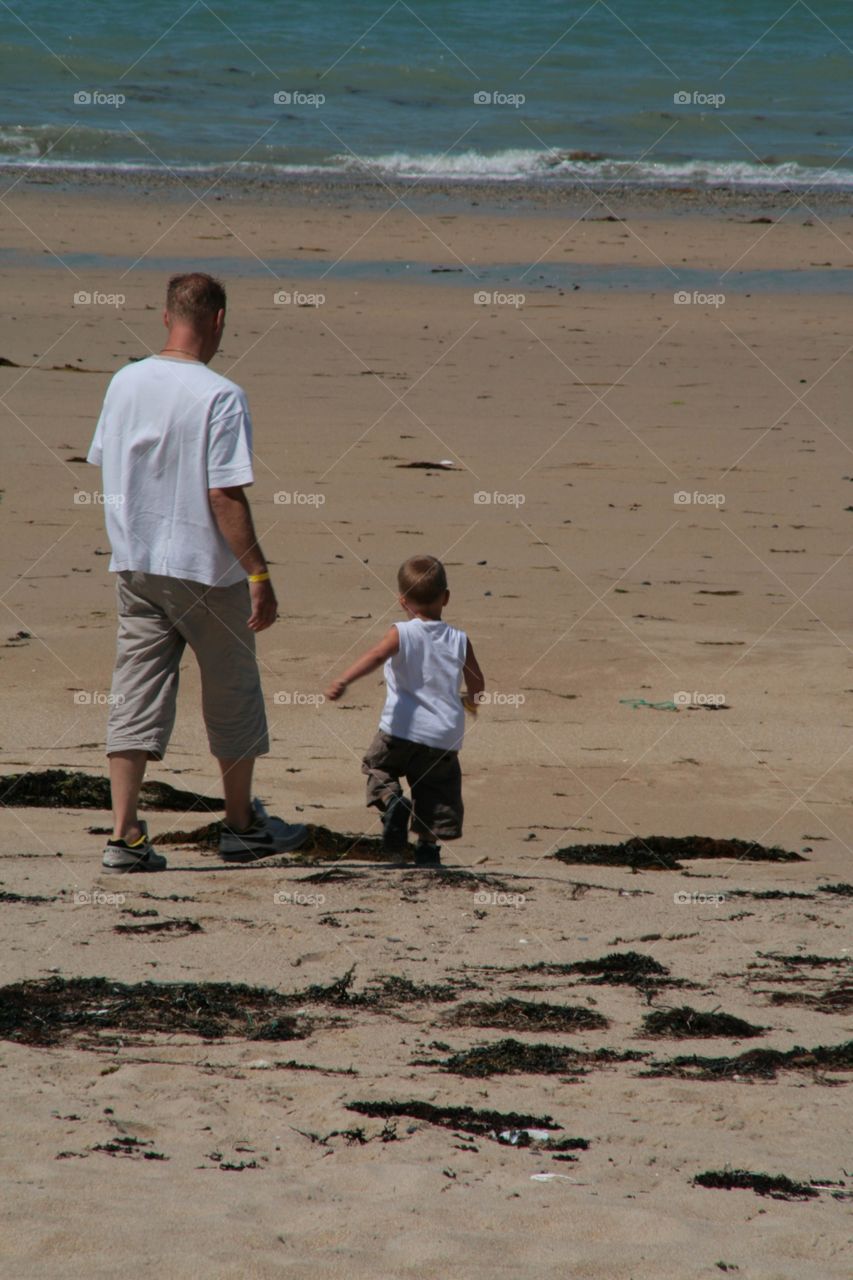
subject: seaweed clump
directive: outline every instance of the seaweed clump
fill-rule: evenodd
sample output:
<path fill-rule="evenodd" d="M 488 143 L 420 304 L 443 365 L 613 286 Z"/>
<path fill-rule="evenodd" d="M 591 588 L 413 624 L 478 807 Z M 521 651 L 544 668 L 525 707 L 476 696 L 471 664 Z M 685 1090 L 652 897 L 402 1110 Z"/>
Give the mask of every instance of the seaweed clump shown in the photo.
<path fill-rule="evenodd" d="M 605 1049 L 590 1051 L 577 1050 L 558 1045 L 524 1043 L 512 1038 L 507 1038 L 492 1044 L 478 1046 L 452 1054 L 441 1066 L 446 1071 L 470 1077 L 486 1077 L 499 1074 L 585 1074 L 588 1068 L 605 1067 L 619 1062 L 641 1060 L 646 1054 L 634 1051 L 621 1052 Z"/>
<path fill-rule="evenodd" d="M 810 1184 L 795 1181 L 784 1175 L 771 1175 L 743 1170 L 725 1170 L 721 1171 L 706 1171 L 695 1176 L 692 1181 L 694 1185 L 714 1189 L 750 1189 L 759 1195 L 784 1200 L 800 1200 L 818 1197 L 818 1190 Z"/>
<path fill-rule="evenodd" d="M 399 1101 L 355 1101 L 346 1104 L 347 1109 L 366 1116 L 386 1119 L 404 1116 L 441 1127 L 498 1140 L 501 1133 L 531 1129 L 552 1130 L 561 1130 L 562 1126 L 548 1116 L 538 1116 L 520 1113 L 505 1113 L 454 1106 L 443 1107 L 419 1100 Z"/>
<path fill-rule="evenodd" d="M 0 776 L 0 805 L 11 807 L 54 807 L 111 809 L 110 783 L 107 778 L 76 771 L 71 772 L 59 769 L 49 769 Z M 141 808 L 179 811 L 198 810 L 215 812 L 224 808 L 224 802 L 221 798 L 204 796 L 194 792 L 177 789 L 166 783 L 150 780 L 143 783 L 140 795 Z"/>
<path fill-rule="evenodd" d="M 485 1027 L 533 1032 L 591 1030 L 607 1029 L 609 1021 L 596 1011 L 580 1006 L 562 1006 L 546 1003 L 509 998 L 501 1001 L 491 1002 L 467 1002 L 450 1011 L 445 1021 L 447 1025 Z"/>
<path fill-rule="evenodd" d="M 68 979 L 54 976 L 48 979 L 19 982 L 0 988 L 0 1038 L 39 1047 L 57 1045 L 88 1032 L 101 1040 L 105 1031 L 122 1035 L 161 1032 L 194 1034 L 209 1040 L 238 1035 L 249 1040 L 289 1040 L 307 1036 L 309 1027 L 290 1013 L 291 998 L 265 988 L 226 983 L 147 983 L 126 984 L 98 977 Z"/>
<path fill-rule="evenodd" d="M 522 971 L 557 976 L 579 975 L 593 985 L 629 985 L 641 990 L 663 985 L 688 985 L 685 980 L 671 979 L 669 969 L 651 956 L 630 951 L 623 953 L 611 953 L 597 960 L 586 960 L 567 963 L 538 962 L 520 967 Z"/>
<path fill-rule="evenodd" d="M 667 1062 L 654 1063 L 650 1070 L 640 1073 L 645 1076 L 668 1076 L 705 1081 L 731 1080 L 737 1078 L 752 1078 L 775 1079 L 780 1070 L 808 1070 L 828 1072 L 853 1071 L 853 1040 L 838 1045 L 817 1047 L 810 1049 L 797 1046 L 788 1051 L 768 1049 L 753 1049 L 734 1057 L 679 1056 Z"/>
<path fill-rule="evenodd" d="M 775 1005 L 793 1005 L 808 1008 L 821 1013 L 845 1014 L 853 1011 L 853 981 L 843 981 L 836 986 L 829 986 L 821 992 L 814 994 L 803 992 L 770 992 L 770 1000 Z"/>
<path fill-rule="evenodd" d="M 775 846 L 767 847 L 758 843 L 734 839 L 718 839 L 702 836 L 672 837 L 654 836 L 634 837 L 615 845 L 601 844 L 573 845 L 556 850 L 552 857 L 569 864 L 592 865 L 606 867 L 628 867 L 634 870 L 683 870 L 681 859 L 719 859 L 784 862 L 806 861 L 801 855 Z"/>
<path fill-rule="evenodd" d="M 686 1005 L 676 1008 L 655 1010 L 644 1018 L 642 1034 L 648 1036 L 682 1038 L 694 1037 L 699 1038 L 722 1036 L 736 1038 L 747 1038 L 763 1035 L 766 1029 L 735 1016 L 718 1012 L 701 1012 Z"/>

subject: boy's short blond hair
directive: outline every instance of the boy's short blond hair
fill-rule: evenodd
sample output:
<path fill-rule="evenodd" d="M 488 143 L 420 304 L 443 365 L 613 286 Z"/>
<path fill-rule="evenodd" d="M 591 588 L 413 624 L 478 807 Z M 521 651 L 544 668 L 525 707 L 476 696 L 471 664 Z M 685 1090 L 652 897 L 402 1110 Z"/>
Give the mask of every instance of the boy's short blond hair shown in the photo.
<path fill-rule="evenodd" d="M 444 565 L 436 557 L 427 555 L 409 557 L 398 570 L 398 588 L 400 594 L 415 604 L 423 606 L 430 606 L 447 591 L 447 579 Z"/>

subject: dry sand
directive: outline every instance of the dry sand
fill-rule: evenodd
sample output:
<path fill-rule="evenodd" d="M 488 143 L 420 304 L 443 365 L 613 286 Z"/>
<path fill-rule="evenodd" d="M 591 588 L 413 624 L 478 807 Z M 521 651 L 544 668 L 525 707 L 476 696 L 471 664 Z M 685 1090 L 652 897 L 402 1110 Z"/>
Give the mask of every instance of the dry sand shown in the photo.
<path fill-rule="evenodd" d="M 797 990 L 760 953 L 817 953 L 837 962 L 807 973 L 810 992 L 840 979 L 850 951 L 844 899 L 820 888 L 849 878 L 851 669 L 847 593 L 853 498 L 846 364 L 850 343 L 849 295 L 727 294 L 724 306 L 676 305 L 666 272 L 654 292 L 546 288 L 550 263 L 758 269 L 850 265 L 851 218 L 796 209 L 777 224 L 615 209 L 627 223 L 575 222 L 585 205 L 560 210 L 397 208 L 384 217 L 352 200 L 336 208 L 224 202 L 186 212 L 173 196 L 86 196 L 16 189 L 3 216 L 6 256 L 0 373 L 3 419 L 2 567 L 4 720 L 0 772 L 57 767 L 100 772 L 115 628 L 101 507 L 74 499 L 101 487 L 85 456 L 109 373 L 159 345 L 165 259 L 241 258 L 256 277 L 227 273 L 230 326 L 216 366 L 249 391 L 259 462 L 252 503 L 278 588 L 283 620 L 259 642 L 274 748 L 258 768 L 257 789 L 275 811 L 349 831 L 376 832 L 363 803 L 359 760 L 382 706 L 379 677 L 358 683 L 337 707 L 314 703 L 326 680 L 395 618 L 394 571 L 403 557 L 421 549 L 445 558 L 451 582 L 450 620 L 470 632 L 495 699 L 470 727 L 464 754 L 467 829 L 444 861 L 504 881 L 434 884 L 425 874 L 347 862 L 354 878 L 300 886 L 304 868 L 223 869 L 196 850 L 170 850 L 168 875 L 128 880 L 100 876 L 103 813 L 8 808 L 1 813 L 0 891 L 47 897 L 46 903 L 3 903 L 2 981 L 99 975 L 123 981 L 231 981 L 295 991 L 355 969 L 356 990 L 389 973 L 429 984 L 466 977 L 482 987 L 458 998 L 521 997 L 587 1005 L 609 1018 L 609 1029 L 566 1034 L 445 1026 L 447 1006 L 429 1000 L 385 1009 L 319 1009 L 309 1038 L 282 1043 L 144 1035 L 117 1045 L 41 1048 L 0 1042 L 5 1100 L 3 1243 L 10 1275 L 107 1277 L 128 1266 L 173 1277 L 537 1277 L 676 1280 L 734 1272 L 740 1280 L 833 1280 L 849 1275 L 849 1207 L 826 1190 L 806 1203 L 692 1186 L 695 1173 L 726 1167 L 848 1183 L 845 1074 L 783 1071 L 775 1081 L 644 1079 L 640 1061 L 577 1073 L 466 1078 L 437 1066 L 450 1052 L 503 1039 L 649 1052 L 654 1058 L 839 1044 L 850 1036 L 850 1015 L 770 1003 L 768 990 Z M 481 968 L 596 958 L 616 949 L 646 953 L 700 989 L 661 989 L 651 1003 L 723 1010 L 768 1028 L 760 1041 L 640 1039 L 646 999 L 632 988 Z M 403 1117 L 394 1132 L 345 1108 L 352 1100 L 412 1100 L 548 1116 L 590 1145 L 573 1163 Z M 653 834 L 735 836 L 804 853 L 803 863 L 689 862 L 683 872 L 568 866 L 550 856 L 559 846 Z M 218 784 L 201 729 L 197 674 L 187 660 L 172 751 L 150 776 L 212 793 Z M 325 280 L 277 278 L 257 262 L 272 258 L 412 263 L 413 281 L 334 269 Z M 487 286 L 526 294 L 523 307 L 475 305 L 478 269 L 540 260 L 525 280 Z M 198 921 L 202 933 L 138 937 L 113 931 L 132 908 Z M 725 697 L 726 710 L 636 708 L 620 699 L 671 700 L 677 691 Z M 168 1161 L 112 1157 L 91 1148 L 119 1134 L 150 1142 Z M 735 890 L 799 890 L 812 898 L 675 902 L 675 893 L 728 894 Z M 275 306 L 279 288 L 325 293 L 322 307 Z M 73 306 L 76 291 L 125 294 L 124 306 Z M 153 835 L 196 819 L 149 814 Z M 403 463 L 446 459 L 455 471 L 404 469 Z M 125 895 L 123 903 L 73 901 L 98 890 Z M 724 496 L 724 505 L 673 500 L 679 493 Z M 317 1135 L 362 1127 L 367 1142 Z M 293 1070 L 291 1060 L 335 1071 Z"/>

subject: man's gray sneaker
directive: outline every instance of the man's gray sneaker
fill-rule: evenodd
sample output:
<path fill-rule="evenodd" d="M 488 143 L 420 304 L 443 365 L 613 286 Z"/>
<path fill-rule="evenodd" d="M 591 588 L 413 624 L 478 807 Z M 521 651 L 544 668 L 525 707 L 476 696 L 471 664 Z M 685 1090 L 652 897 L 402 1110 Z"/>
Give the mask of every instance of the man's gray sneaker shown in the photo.
<path fill-rule="evenodd" d="M 279 818 L 268 815 L 264 806 L 257 798 L 252 801 L 253 820 L 245 830 L 234 829 L 223 822 L 220 829 L 219 854 L 223 859 L 233 862 L 248 862 L 271 855 L 294 851 L 302 847 L 308 838 L 308 827 L 303 824 L 288 824 Z"/>
<path fill-rule="evenodd" d="M 102 861 L 103 872 L 110 874 L 123 874 L 160 871 L 166 868 L 167 862 L 164 856 L 157 854 L 148 839 L 147 824 L 143 821 L 139 823 L 142 834 L 137 841 L 129 843 L 123 839 L 110 839 L 105 848 Z"/>

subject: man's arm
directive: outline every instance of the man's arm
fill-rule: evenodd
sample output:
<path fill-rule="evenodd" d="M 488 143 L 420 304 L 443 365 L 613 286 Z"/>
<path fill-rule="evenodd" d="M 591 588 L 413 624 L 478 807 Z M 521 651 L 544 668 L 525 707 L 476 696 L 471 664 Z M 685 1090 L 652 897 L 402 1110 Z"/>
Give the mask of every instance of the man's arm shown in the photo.
<path fill-rule="evenodd" d="M 337 680 L 328 687 L 326 695 L 333 702 L 342 696 L 349 684 L 375 670 L 394 654 L 399 651 L 399 634 L 396 626 L 392 626 L 380 642 L 364 654 Z"/>
<path fill-rule="evenodd" d="M 256 537 L 250 507 L 242 486 L 209 489 L 209 498 L 212 514 L 221 533 L 240 565 L 251 575 L 268 572 L 267 563 Z M 257 632 L 268 628 L 277 618 L 277 602 L 271 582 L 267 580 L 259 583 L 249 583 L 252 607 L 252 612 L 248 622 L 249 628 Z"/>
<path fill-rule="evenodd" d="M 485 688 L 485 681 L 470 641 L 468 639 L 466 657 L 463 672 L 466 684 L 466 690 L 465 697 L 476 705 Z"/>

